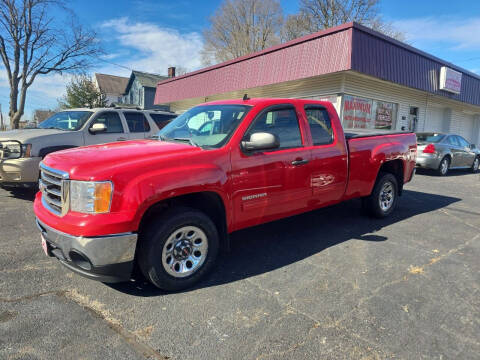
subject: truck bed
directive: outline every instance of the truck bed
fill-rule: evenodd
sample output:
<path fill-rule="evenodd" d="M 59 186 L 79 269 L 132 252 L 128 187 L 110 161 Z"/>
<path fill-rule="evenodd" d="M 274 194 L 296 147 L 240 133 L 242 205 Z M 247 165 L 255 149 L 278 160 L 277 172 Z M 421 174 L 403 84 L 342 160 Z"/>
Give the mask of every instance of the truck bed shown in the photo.
<path fill-rule="evenodd" d="M 384 130 L 380 129 L 360 129 L 354 128 L 356 129 L 344 129 L 344 133 L 347 140 L 357 138 L 361 138 L 379 136 L 385 135 L 408 134 L 413 133 L 409 131 Z"/>

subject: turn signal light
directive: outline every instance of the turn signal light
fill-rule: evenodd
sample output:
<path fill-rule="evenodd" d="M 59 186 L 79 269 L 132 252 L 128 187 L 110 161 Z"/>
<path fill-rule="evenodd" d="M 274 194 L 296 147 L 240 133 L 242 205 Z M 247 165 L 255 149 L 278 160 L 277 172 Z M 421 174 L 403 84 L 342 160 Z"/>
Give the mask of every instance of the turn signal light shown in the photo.
<path fill-rule="evenodd" d="M 436 152 L 436 148 L 435 148 L 434 144 L 429 144 L 424 148 L 423 153 L 434 153 Z"/>
<path fill-rule="evenodd" d="M 112 190 L 112 184 L 109 182 L 102 182 L 96 184 L 94 195 L 94 213 L 105 213 L 109 211 L 110 207 L 111 198 Z"/>

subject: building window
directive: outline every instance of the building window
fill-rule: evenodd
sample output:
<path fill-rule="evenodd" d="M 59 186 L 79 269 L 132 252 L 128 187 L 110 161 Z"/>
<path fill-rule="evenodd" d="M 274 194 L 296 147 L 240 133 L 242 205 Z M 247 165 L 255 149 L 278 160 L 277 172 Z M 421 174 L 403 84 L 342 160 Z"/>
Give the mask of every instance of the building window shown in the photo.
<path fill-rule="evenodd" d="M 385 129 L 394 129 L 397 112 L 398 105 L 394 103 L 380 101 L 349 95 L 344 95 L 343 110 L 343 127 L 348 128 Z"/>

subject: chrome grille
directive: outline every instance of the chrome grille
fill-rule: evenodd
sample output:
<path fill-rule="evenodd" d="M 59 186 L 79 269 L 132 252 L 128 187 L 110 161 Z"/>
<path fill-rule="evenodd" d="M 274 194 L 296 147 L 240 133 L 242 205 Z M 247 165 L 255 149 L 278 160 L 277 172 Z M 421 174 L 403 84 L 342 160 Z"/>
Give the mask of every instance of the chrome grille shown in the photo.
<path fill-rule="evenodd" d="M 68 211 L 69 199 L 68 173 L 48 167 L 42 163 L 40 165 L 40 173 L 39 187 L 42 194 L 42 201 L 44 206 L 53 213 L 62 217 Z"/>

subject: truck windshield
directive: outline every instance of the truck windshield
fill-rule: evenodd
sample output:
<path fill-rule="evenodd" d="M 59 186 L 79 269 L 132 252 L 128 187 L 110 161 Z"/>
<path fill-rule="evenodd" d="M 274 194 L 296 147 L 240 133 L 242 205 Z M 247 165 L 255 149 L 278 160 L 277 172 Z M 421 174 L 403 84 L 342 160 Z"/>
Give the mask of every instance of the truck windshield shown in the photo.
<path fill-rule="evenodd" d="M 180 141 L 189 143 L 196 146 L 211 148 L 218 148 L 224 145 L 229 139 L 237 127 L 251 108 L 251 106 L 243 105 L 203 105 L 192 108 L 179 116 L 161 130 L 158 134 L 159 140 L 170 141 Z"/>
<path fill-rule="evenodd" d="M 70 130 L 71 131 L 79 130 L 89 118 L 93 112 L 89 111 L 63 111 L 55 114 L 38 125 L 39 128 L 50 129 Z"/>

